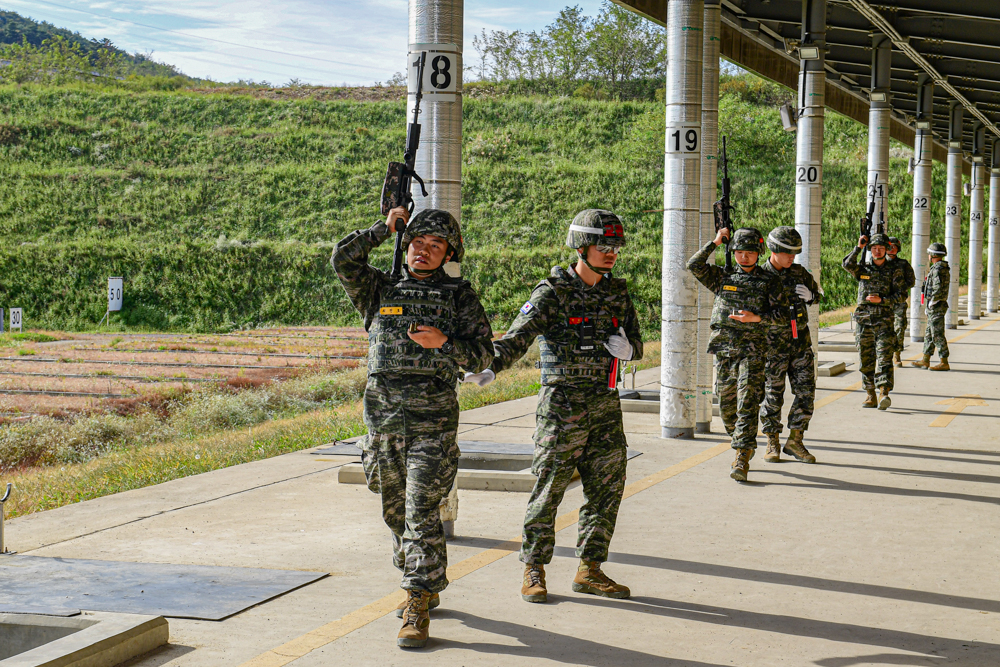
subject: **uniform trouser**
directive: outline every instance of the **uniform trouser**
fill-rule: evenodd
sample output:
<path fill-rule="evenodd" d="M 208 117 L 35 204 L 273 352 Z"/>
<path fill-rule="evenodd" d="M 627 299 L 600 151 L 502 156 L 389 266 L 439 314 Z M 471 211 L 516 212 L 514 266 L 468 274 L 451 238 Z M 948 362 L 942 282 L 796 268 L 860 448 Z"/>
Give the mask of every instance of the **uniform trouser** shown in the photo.
<path fill-rule="evenodd" d="M 765 363 L 762 355 L 756 353 L 743 355 L 734 350 L 726 353 L 735 356 L 723 356 L 716 352 L 716 394 L 719 398 L 720 411 L 727 433 L 732 437 L 732 447 L 736 449 L 755 449 L 758 426 L 758 414 L 764 393 L 765 379 Z"/>
<path fill-rule="evenodd" d="M 887 315 L 879 318 L 874 317 L 856 321 L 855 337 L 861 363 L 860 371 L 863 377 L 863 384 L 866 389 L 887 387 L 890 392 L 894 385 L 893 353 L 896 349 L 897 341 L 891 317 Z"/>
<path fill-rule="evenodd" d="M 625 485 L 627 449 L 618 391 L 609 391 L 601 383 L 589 388 L 565 385 L 543 386 L 540 392 L 536 412 L 535 448 L 532 470 L 537 479 L 529 500 L 525 516 L 520 560 L 525 563 L 546 564 L 552 560 L 555 541 L 555 520 L 558 507 L 576 469 L 580 474 L 585 499 L 579 515 L 576 555 L 582 559 L 601 563 L 606 561 Z"/>
<path fill-rule="evenodd" d="M 949 350 L 947 340 L 945 334 L 945 318 L 947 311 L 947 307 L 943 308 L 927 309 L 927 319 L 924 342 L 923 354 L 929 357 L 933 355 L 936 347 L 941 360 L 949 358 Z"/>
<path fill-rule="evenodd" d="M 782 429 L 781 412 L 783 406 L 786 376 L 794 398 L 788 414 L 788 429 L 807 430 L 814 408 L 816 384 L 815 359 L 810 338 L 804 335 L 799 341 L 795 341 L 783 351 L 770 353 L 765 364 L 765 389 L 764 400 L 759 411 L 763 433 L 780 433 Z"/>
<path fill-rule="evenodd" d="M 894 306 L 894 332 L 896 339 L 896 347 L 894 351 L 901 353 L 904 349 L 904 343 L 905 335 L 908 324 L 907 311 L 908 309 L 906 301 Z"/>
<path fill-rule="evenodd" d="M 439 508 L 442 501 L 448 494 L 457 476 L 459 453 L 455 431 L 436 435 L 407 436 L 372 433 L 363 441 L 362 460 L 370 491 L 381 494 L 383 519 L 391 530 L 393 546 L 393 564 L 403 572 L 401 588 L 411 590 L 424 590 L 439 594 L 448 584 L 446 576 L 447 560 L 446 543 Z"/>

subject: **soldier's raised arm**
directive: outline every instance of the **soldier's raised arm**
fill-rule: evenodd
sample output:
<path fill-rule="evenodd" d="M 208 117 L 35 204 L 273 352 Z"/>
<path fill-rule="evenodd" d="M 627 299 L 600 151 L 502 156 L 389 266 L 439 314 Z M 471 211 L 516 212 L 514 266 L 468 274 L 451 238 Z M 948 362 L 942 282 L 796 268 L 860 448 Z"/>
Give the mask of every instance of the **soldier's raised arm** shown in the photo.
<path fill-rule="evenodd" d="M 714 240 L 707 243 L 687 261 L 687 269 L 707 288 L 712 292 L 717 294 L 721 288 L 725 273 L 722 268 L 708 261 L 719 245 L 727 240 L 728 234 L 727 230 L 721 229 Z"/>
<path fill-rule="evenodd" d="M 853 277 L 857 280 L 860 273 L 860 268 L 858 262 L 858 254 L 862 249 L 864 245 L 859 245 L 854 247 L 848 255 L 844 259 L 841 266 Z"/>
<path fill-rule="evenodd" d="M 368 264 L 369 253 L 386 240 L 392 233 L 389 227 L 389 221 L 398 218 L 409 219 L 409 211 L 402 207 L 391 210 L 386 221 L 379 221 L 369 229 L 352 232 L 338 243 L 333 252 L 330 261 L 338 277 L 355 308 L 361 313 L 367 330 L 374 315 L 373 309 L 379 305 L 379 290 L 386 273 Z"/>

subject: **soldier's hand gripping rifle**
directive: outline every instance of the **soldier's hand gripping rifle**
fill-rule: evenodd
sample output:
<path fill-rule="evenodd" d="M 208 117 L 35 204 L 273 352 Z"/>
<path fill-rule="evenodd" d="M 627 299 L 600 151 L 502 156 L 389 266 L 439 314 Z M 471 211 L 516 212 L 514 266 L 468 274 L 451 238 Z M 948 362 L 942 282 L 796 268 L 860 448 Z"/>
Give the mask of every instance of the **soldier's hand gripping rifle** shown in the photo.
<path fill-rule="evenodd" d="M 860 218 L 860 235 L 866 239 L 866 243 L 862 250 L 859 260 L 859 264 L 863 262 L 865 258 L 865 254 L 868 250 L 868 246 L 872 233 L 873 218 L 875 205 L 875 198 L 877 190 L 877 182 L 878 176 L 876 173 L 871 192 L 871 198 L 866 215 Z"/>
<path fill-rule="evenodd" d="M 422 97 L 422 86 L 426 57 L 426 52 L 421 52 L 419 58 L 415 63 L 417 67 L 417 87 L 412 121 L 408 124 L 406 143 L 403 162 L 390 162 L 388 168 L 382 191 L 381 204 L 382 215 L 388 215 L 393 208 L 404 207 L 412 214 L 414 206 L 411 190 L 413 180 L 419 183 L 423 196 L 427 197 L 428 193 L 422 179 L 414 170 L 416 154 L 419 145 L 421 126 L 418 122 Z M 403 218 L 397 218 L 395 222 L 396 236 L 391 278 L 397 281 L 401 276 L 401 267 L 405 249 L 401 246 L 405 227 Z"/>
<path fill-rule="evenodd" d="M 728 173 L 728 164 L 726 148 L 726 137 L 722 136 L 721 165 L 723 170 L 722 189 L 722 196 L 714 203 L 713 208 L 715 227 L 716 232 L 724 228 L 728 231 L 728 237 L 726 243 L 726 268 L 727 272 L 732 270 L 732 253 L 730 249 L 730 244 L 734 229 L 731 216 L 733 208 L 730 201 L 731 185 Z"/>

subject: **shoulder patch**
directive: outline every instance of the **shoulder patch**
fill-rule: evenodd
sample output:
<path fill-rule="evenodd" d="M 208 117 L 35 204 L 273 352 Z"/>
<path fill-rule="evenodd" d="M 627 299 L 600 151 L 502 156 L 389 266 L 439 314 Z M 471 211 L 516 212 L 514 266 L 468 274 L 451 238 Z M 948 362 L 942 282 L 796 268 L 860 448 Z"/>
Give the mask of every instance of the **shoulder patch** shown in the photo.
<path fill-rule="evenodd" d="M 520 309 L 521 313 L 526 315 L 530 313 L 534 308 L 533 304 L 529 301 L 524 304 Z"/>

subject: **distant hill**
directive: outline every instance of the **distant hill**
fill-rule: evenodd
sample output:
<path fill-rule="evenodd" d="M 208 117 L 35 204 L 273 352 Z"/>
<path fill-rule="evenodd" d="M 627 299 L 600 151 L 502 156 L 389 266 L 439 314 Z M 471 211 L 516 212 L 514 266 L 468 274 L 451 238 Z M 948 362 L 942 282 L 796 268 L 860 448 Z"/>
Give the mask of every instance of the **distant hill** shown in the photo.
<path fill-rule="evenodd" d="M 123 56 L 131 65 L 129 73 L 151 76 L 184 76 L 174 65 L 159 63 L 142 54 L 137 53 L 131 54 L 114 46 L 108 39 L 87 39 L 78 32 L 73 32 L 46 22 L 24 17 L 15 12 L 0 10 L 0 44 L 22 43 L 25 38 L 33 46 L 40 46 L 44 40 L 59 36 L 79 45 L 87 54 L 96 54 L 98 49 L 105 48 Z"/>

